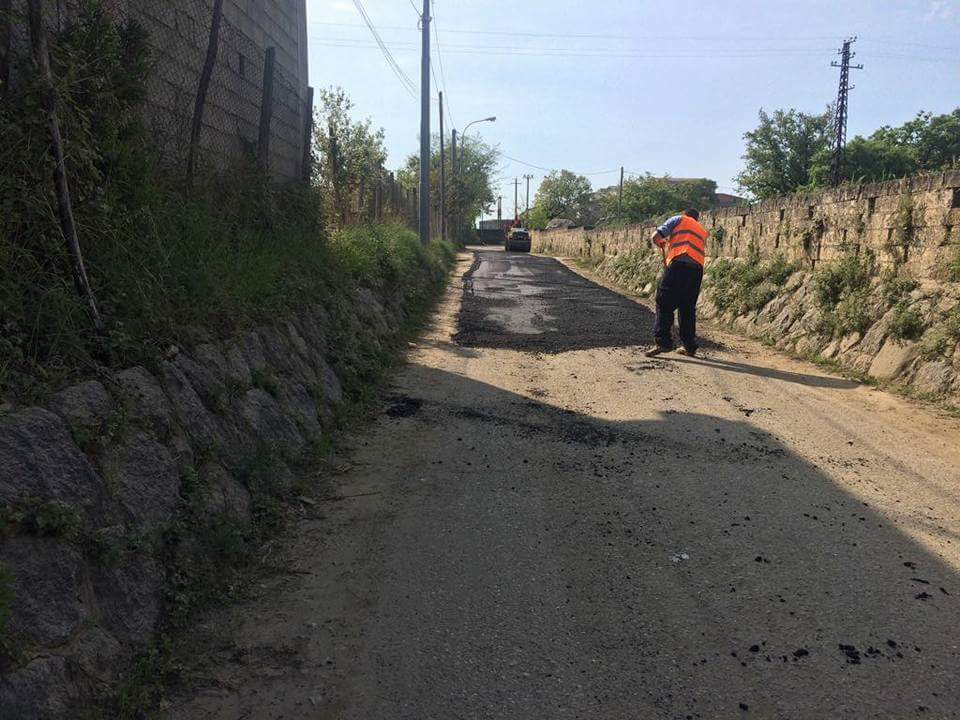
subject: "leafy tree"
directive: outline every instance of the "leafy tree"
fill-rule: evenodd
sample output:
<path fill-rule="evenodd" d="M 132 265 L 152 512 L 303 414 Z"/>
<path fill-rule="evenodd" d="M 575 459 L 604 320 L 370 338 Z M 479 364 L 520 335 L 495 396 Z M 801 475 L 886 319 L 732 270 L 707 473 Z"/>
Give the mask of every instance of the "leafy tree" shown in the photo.
<path fill-rule="evenodd" d="M 340 226 L 348 224 L 351 208 L 362 203 L 364 185 L 375 181 L 386 156 L 383 128 L 373 129 L 371 120 L 355 121 L 351 116 L 353 104 L 346 92 L 340 86 L 320 90 L 314 139 L 314 148 L 319 160 L 317 180 L 329 211 L 327 217 L 338 218 Z"/>
<path fill-rule="evenodd" d="M 446 148 L 446 173 L 447 189 L 446 206 L 448 218 L 448 231 L 451 238 L 465 240 L 472 231 L 474 219 L 480 215 L 481 210 L 490 206 L 496 200 L 490 183 L 499 158 L 498 151 L 478 137 L 467 137 L 457 148 L 457 171 L 454 172 L 450 148 Z M 439 135 L 432 140 L 431 159 L 431 179 L 432 207 L 439 208 L 441 180 Z M 397 179 L 401 186 L 407 188 L 417 188 L 419 184 L 420 161 L 419 154 L 411 154 L 404 165 L 397 173 Z"/>
<path fill-rule="evenodd" d="M 623 198 L 622 217 L 624 222 L 633 223 L 644 221 L 653 217 L 678 213 L 689 207 L 701 209 L 714 205 L 716 201 L 716 182 L 706 179 L 675 180 L 668 177 L 655 177 L 649 173 L 643 177 L 626 181 L 623 188 Z M 608 220 L 616 220 L 618 215 L 618 195 L 616 187 L 600 196 L 600 202 L 604 217 Z"/>
<path fill-rule="evenodd" d="M 523 225 L 528 228 L 535 229 L 544 229 L 552 218 L 548 214 L 545 208 L 535 203 L 527 212 L 523 214 Z"/>
<path fill-rule="evenodd" d="M 810 116 L 791 110 L 775 111 L 773 118 L 761 111 L 761 125 L 747 134 L 746 170 L 739 176 L 740 185 L 760 198 L 792 191 L 807 186 L 826 187 L 832 182 L 829 116 Z M 856 136 L 846 145 L 844 174 L 849 180 L 871 182 L 898 178 L 922 171 L 937 171 L 953 166 L 960 157 L 960 107 L 949 113 L 937 116 L 925 111 L 900 126 L 882 126 L 868 137 Z M 810 160 L 808 151 L 811 139 L 818 139 L 819 146 Z"/>
<path fill-rule="evenodd" d="M 737 178 L 739 186 L 757 198 L 764 198 L 792 192 L 810 184 L 814 158 L 829 145 L 832 112 L 828 110 L 820 114 L 808 114 L 794 110 L 777 110 L 771 115 L 761 109 L 759 113 L 760 125 L 745 134 L 746 148 L 744 156 L 745 168 Z"/>
<path fill-rule="evenodd" d="M 533 205 L 539 219 L 567 218 L 581 225 L 593 224 L 595 212 L 592 206 L 592 188 L 588 179 L 567 170 L 549 172 L 539 186 Z"/>
<path fill-rule="evenodd" d="M 894 143 L 887 139 L 877 138 L 875 133 L 869 140 L 858 135 L 846 144 L 844 176 L 855 181 L 872 182 L 903 177 L 917 171 L 918 166 L 915 148 Z M 819 187 L 829 186 L 832 180 L 832 150 L 828 148 L 821 151 L 815 158 L 811 172 L 812 184 Z"/>

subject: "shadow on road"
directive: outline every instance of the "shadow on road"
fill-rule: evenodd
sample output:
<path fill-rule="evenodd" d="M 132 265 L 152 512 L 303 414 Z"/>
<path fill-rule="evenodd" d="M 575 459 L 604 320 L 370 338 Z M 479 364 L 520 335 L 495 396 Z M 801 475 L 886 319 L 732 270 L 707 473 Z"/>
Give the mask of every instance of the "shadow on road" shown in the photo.
<path fill-rule="evenodd" d="M 417 412 L 385 424 L 376 437 L 385 462 L 375 469 L 391 489 L 389 525 L 376 531 L 384 556 L 372 559 L 376 601 L 363 630 L 368 664 L 349 718 L 481 717 L 554 718 L 629 718 L 736 717 L 745 709 L 763 718 L 956 716 L 960 709 L 956 680 L 960 587 L 953 569 L 769 434 L 745 422 L 679 411 L 656 420 L 608 423 L 440 370 L 415 365 L 403 385 L 416 389 Z M 415 466 L 401 460 L 404 447 L 417 447 Z M 829 463 L 852 463 L 859 451 L 851 448 L 849 457 L 832 457 Z"/>
<path fill-rule="evenodd" d="M 675 362 L 719 368 L 726 371 L 780 380 L 806 386 L 839 389 L 850 389 L 860 386 L 856 382 L 842 378 L 826 376 L 806 374 L 708 357 L 687 358 L 675 355 L 662 356 Z"/>

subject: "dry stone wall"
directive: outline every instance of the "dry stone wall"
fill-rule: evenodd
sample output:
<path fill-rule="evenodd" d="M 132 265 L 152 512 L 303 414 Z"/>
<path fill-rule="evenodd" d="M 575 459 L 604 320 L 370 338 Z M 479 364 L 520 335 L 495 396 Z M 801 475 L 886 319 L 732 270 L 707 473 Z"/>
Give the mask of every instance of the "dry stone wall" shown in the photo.
<path fill-rule="evenodd" d="M 223 342 L 199 335 L 190 349 L 172 347 L 151 367 L 134 367 L 74 385 L 56 394 L 43 406 L 21 408 L 0 418 L 0 720 L 70 719 L 95 696 L 106 692 L 141 649 L 153 638 L 161 619 L 174 610 L 191 577 L 219 573 L 209 544 L 249 533 L 254 515 L 270 502 L 295 493 L 298 462 L 328 434 L 347 387 L 371 354 L 383 351 L 404 324 L 406 302 L 402 290 L 331 289 L 331 302 Z M 424 268 L 421 287 L 439 281 Z"/>
<path fill-rule="evenodd" d="M 708 270 L 700 305 L 701 316 L 801 356 L 823 359 L 924 397 L 960 405 L 960 221 L 960 171 L 891 182 L 851 186 L 814 194 L 802 194 L 763 201 L 754 205 L 704 212 L 700 220 L 709 231 Z M 654 226 L 632 226 L 627 228 L 594 230 L 568 229 L 534 232 L 534 250 L 590 260 L 599 273 L 638 295 L 651 295 L 662 263 L 659 254 L 648 250 Z M 780 253 L 796 270 L 780 284 L 768 281 L 744 290 L 744 301 L 717 304 L 717 285 L 709 269 L 718 259 L 755 264 L 759 269 Z M 829 305 L 820 290 L 826 272 L 855 257 L 873 272 L 845 300 Z"/>
<path fill-rule="evenodd" d="M 814 193 L 802 193 L 742 206 L 704 211 L 700 221 L 709 232 L 708 261 L 717 257 L 745 258 L 753 247 L 761 259 L 779 252 L 811 269 L 849 252 L 873 252 L 881 268 L 895 265 L 916 278 L 943 279 L 943 270 L 954 260 L 960 246 L 960 170 L 881 183 L 852 185 Z M 597 259 L 628 253 L 647 243 L 656 226 L 638 225 L 621 228 L 586 230 L 579 228 L 533 232 L 534 251 Z"/>

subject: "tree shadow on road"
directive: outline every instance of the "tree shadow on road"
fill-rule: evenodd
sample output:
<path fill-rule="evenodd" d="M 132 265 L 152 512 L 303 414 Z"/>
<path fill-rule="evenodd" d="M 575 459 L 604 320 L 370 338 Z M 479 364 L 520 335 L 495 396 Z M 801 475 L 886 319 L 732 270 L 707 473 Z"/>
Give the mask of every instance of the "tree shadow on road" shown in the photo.
<path fill-rule="evenodd" d="M 390 494 L 391 525 L 376 531 L 386 555 L 375 560 L 378 598 L 370 624 L 364 628 L 370 665 L 354 717 L 494 717 L 552 718 L 557 717 L 736 717 L 744 706 L 755 716 L 767 718 L 956 716 L 960 709 L 956 681 L 960 586 L 954 569 L 825 474 L 843 472 L 852 483 L 867 482 L 876 468 L 851 465 L 864 450 L 831 456 L 819 468 L 794 455 L 782 441 L 750 423 L 679 411 L 654 420 L 602 421 L 440 370 L 414 365 L 402 385 L 421 402 L 417 414 L 387 422 L 377 433 L 382 461 L 375 470 Z M 402 458 L 403 447 L 419 447 L 414 466 Z"/>

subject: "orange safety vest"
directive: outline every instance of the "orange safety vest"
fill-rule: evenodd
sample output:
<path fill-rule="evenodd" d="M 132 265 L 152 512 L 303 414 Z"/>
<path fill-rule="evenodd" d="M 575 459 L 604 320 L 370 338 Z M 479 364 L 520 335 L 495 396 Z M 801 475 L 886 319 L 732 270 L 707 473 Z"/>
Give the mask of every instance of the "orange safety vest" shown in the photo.
<path fill-rule="evenodd" d="M 688 215 L 682 215 L 680 221 L 672 231 L 670 235 L 661 246 L 667 248 L 666 263 L 669 266 L 675 258 L 681 255 L 687 255 L 702 266 L 704 265 L 706 244 L 708 233 L 698 222 Z"/>

